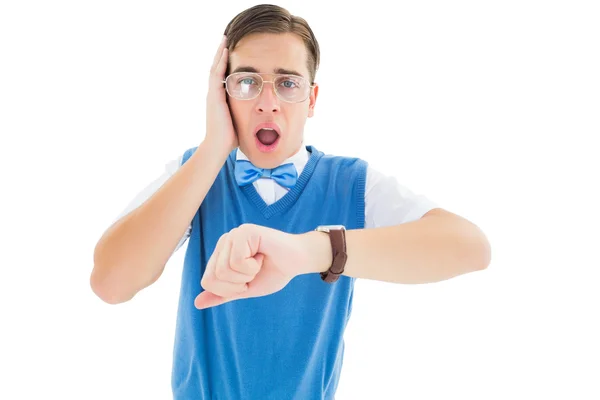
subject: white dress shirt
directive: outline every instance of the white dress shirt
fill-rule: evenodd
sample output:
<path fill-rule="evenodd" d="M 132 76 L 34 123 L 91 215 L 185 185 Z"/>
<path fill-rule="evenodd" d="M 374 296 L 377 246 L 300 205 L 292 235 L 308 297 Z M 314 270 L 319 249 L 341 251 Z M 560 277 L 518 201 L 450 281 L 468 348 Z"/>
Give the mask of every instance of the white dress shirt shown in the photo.
<path fill-rule="evenodd" d="M 395 225 L 420 219 L 425 213 L 439 206 L 424 195 L 417 195 L 407 188 L 399 184 L 394 177 L 386 176 L 368 165 L 367 170 L 365 193 L 365 228 L 374 228 Z M 142 204 L 149 198 L 172 176 L 176 173 L 182 162 L 182 155 L 166 164 L 165 172 L 141 191 L 134 198 L 118 218 L 121 218 Z M 255 188 L 265 202 L 270 205 L 282 198 L 290 190 L 276 183 L 272 178 L 262 178 L 252 182 Z M 298 176 L 300 176 L 310 156 L 303 143 L 298 152 L 286 160 L 281 164 L 293 163 L 297 170 Z M 183 245 L 191 233 L 191 223 L 176 247 L 175 251 Z M 238 148 L 236 154 L 236 160 L 248 160 L 247 156 Z"/>

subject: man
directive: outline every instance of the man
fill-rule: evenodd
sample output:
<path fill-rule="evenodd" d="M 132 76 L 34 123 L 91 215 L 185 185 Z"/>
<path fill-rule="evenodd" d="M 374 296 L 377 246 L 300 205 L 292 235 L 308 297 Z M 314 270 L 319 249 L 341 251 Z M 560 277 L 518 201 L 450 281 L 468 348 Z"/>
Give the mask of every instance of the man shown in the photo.
<path fill-rule="evenodd" d="M 188 240 L 181 286 L 175 343 L 172 388 L 175 399 L 333 399 L 339 382 L 344 350 L 343 333 L 350 316 L 355 278 L 401 283 L 431 283 L 488 267 L 491 249 L 485 235 L 473 223 L 440 208 L 423 196 L 417 196 L 367 165 L 362 159 L 325 155 L 313 146 L 304 146 L 303 131 L 306 119 L 313 116 L 319 88 L 315 81 L 319 60 L 319 46 L 307 22 L 274 5 L 259 5 L 242 12 L 229 23 L 210 70 L 205 140 L 170 164 L 167 172 L 137 197 L 97 243 L 91 280 L 93 291 L 107 303 L 122 303 L 157 280 L 172 253 Z"/>

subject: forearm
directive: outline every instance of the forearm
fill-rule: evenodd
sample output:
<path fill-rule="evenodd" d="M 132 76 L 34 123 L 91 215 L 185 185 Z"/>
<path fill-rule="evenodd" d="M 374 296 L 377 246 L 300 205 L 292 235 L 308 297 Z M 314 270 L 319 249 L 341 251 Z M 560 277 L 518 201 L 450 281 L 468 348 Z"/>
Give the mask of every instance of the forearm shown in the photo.
<path fill-rule="evenodd" d="M 456 215 L 439 216 L 433 215 L 404 224 L 388 227 L 371 229 L 349 230 L 346 233 L 348 259 L 346 263 L 344 275 L 387 282 L 411 284 L 437 282 L 463 274 L 486 268 L 489 264 L 491 255 L 490 246 L 483 232 L 472 223 Z M 328 236 L 318 231 L 304 234 L 314 258 L 309 267 L 314 268 L 311 272 L 320 272 L 328 269 L 332 261 L 331 247 Z"/>
<path fill-rule="evenodd" d="M 94 254 L 94 266 L 90 280 L 93 291 L 107 303 L 117 303 L 128 301 L 138 292 L 156 281 L 161 274 L 167 262 L 213 183 L 226 158 L 225 154 L 216 154 L 211 150 L 211 146 L 203 142 L 185 164 L 149 199 L 133 211 L 119 220 L 108 229 L 97 243 Z"/>

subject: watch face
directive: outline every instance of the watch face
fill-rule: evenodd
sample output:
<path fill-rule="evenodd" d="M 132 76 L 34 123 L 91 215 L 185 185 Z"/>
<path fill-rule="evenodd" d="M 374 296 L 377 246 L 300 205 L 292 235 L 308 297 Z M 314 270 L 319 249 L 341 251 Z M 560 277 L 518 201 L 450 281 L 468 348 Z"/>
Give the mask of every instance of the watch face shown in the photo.
<path fill-rule="evenodd" d="M 342 225 L 325 225 L 323 226 L 318 226 L 316 230 L 324 232 L 328 232 L 331 230 L 336 230 L 341 229 L 345 230 L 345 227 Z"/>

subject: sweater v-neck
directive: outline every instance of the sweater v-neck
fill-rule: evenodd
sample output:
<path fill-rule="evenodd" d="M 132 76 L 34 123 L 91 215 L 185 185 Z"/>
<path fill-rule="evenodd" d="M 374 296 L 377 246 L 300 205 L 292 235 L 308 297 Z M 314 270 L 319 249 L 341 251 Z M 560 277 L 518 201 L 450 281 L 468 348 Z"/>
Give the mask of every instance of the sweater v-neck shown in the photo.
<path fill-rule="evenodd" d="M 246 195 L 248 199 L 266 219 L 283 212 L 290 208 L 297 200 L 303 191 L 312 176 L 316 166 L 319 160 L 323 154 L 312 146 L 305 146 L 309 152 L 310 156 L 296 183 L 285 195 L 275 202 L 269 205 L 265 202 L 252 184 L 246 185 L 238 188 Z M 236 159 L 233 151 L 231 156 L 232 168 L 235 168 Z M 234 170 L 231 175 L 234 176 Z"/>

